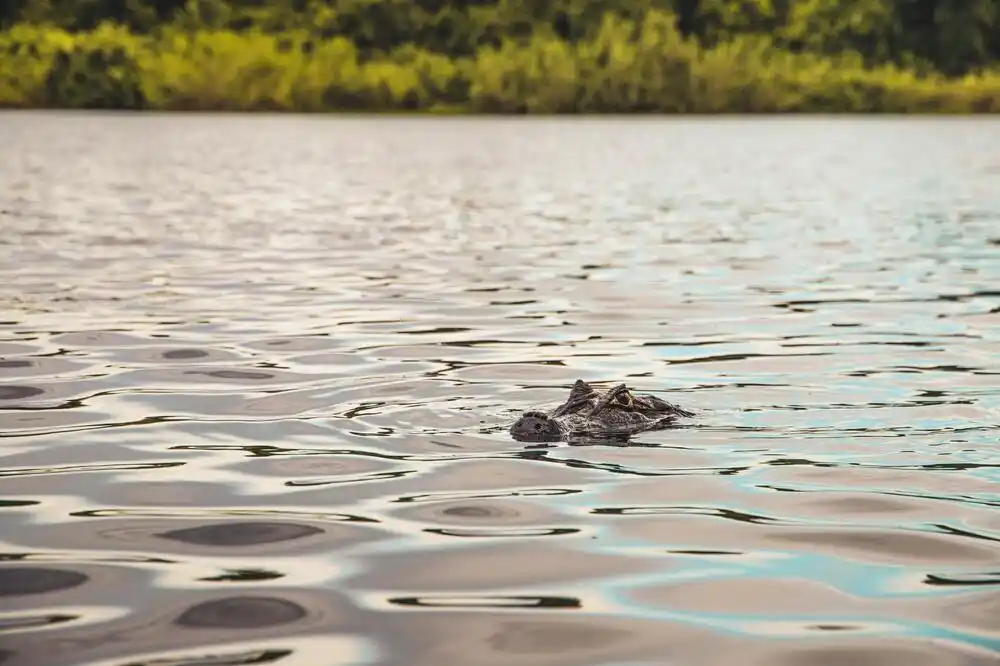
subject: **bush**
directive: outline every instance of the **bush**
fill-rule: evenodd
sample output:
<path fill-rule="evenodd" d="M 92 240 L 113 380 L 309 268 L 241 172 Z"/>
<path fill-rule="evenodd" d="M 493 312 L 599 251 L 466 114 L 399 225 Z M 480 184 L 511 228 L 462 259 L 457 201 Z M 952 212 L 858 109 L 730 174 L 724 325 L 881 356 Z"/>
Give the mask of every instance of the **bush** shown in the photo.
<path fill-rule="evenodd" d="M 344 37 L 321 38 L 307 28 L 291 28 L 281 33 L 258 29 L 196 28 L 179 24 L 136 35 L 123 26 L 104 23 L 90 32 L 71 33 L 52 27 L 17 25 L 0 35 L 0 106 L 28 107 L 214 110 L 353 111 L 437 110 L 502 113 L 592 113 L 611 112 L 668 113 L 777 112 L 1000 112 L 1000 71 L 955 78 L 920 73 L 893 65 L 869 66 L 859 54 L 792 53 L 776 46 L 768 35 L 742 34 L 709 48 L 681 34 L 671 13 L 651 10 L 634 20 L 608 12 L 590 35 L 570 42 L 552 30 L 486 40 L 467 56 L 452 57 L 407 44 L 385 53 L 366 51 Z"/>
<path fill-rule="evenodd" d="M 142 74 L 135 59 L 136 41 L 125 29 L 108 24 L 102 24 L 94 32 L 70 42 L 66 42 L 56 50 L 44 82 L 44 99 L 47 106 L 92 109 L 141 109 L 146 106 L 141 83 Z"/>

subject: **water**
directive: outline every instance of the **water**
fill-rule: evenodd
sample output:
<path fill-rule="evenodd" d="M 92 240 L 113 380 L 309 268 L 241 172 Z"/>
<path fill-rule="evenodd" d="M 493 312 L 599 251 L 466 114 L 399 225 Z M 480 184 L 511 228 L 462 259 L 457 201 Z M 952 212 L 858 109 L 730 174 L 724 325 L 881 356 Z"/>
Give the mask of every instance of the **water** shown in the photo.
<path fill-rule="evenodd" d="M 397 119 L 54 114 L 0 115 L 0 622 L 0 662 L 7 665 L 461 664 L 538 666 L 1000 664 L 1000 187 L 1000 123 L 994 120 L 862 119 Z M 629 446 L 517 444 L 505 430 L 523 409 L 556 405 L 577 377 L 609 385 L 621 381 L 699 412 L 675 429 L 641 434 Z"/>

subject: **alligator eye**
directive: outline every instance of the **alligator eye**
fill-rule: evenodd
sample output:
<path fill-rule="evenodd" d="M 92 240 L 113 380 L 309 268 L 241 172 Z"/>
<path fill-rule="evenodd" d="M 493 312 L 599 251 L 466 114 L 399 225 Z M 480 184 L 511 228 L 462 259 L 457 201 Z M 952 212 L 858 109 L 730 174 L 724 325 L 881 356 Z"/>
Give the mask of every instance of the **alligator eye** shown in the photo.
<path fill-rule="evenodd" d="M 534 427 L 535 430 L 537 431 L 541 431 L 543 428 L 541 423 L 536 423 Z"/>
<path fill-rule="evenodd" d="M 632 407 L 634 403 L 633 399 L 631 394 L 627 392 L 623 392 L 616 395 L 613 400 L 613 404 L 622 407 Z"/>

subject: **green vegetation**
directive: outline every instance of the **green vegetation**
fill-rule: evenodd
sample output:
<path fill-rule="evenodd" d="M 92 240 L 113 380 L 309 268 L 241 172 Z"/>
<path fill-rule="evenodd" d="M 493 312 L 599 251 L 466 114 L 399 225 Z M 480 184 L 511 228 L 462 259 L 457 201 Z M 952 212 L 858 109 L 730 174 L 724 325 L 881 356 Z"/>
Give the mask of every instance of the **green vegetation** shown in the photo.
<path fill-rule="evenodd" d="M 1000 0 L 557 0 L 103 0 L 1 0 L 0 5 L 0 107 L 24 107 L 207 110 L 407 110 L 524 113 L 597 112 L 1000 112 Z"/>

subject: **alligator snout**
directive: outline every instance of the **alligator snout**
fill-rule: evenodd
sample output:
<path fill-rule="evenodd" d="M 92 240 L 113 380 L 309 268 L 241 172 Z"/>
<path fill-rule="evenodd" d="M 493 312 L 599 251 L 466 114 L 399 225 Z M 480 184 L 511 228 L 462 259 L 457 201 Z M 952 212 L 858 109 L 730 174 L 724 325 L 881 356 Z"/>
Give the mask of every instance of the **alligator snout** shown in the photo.
<path fill-rule="evenodd" d="M 537 411 L 530 411 L 525 413 L 511 426 L 510 431 L 513 438 L 518 441 L 540 442 L 545 441 L 558 441 L 561 436 L 561 431 L 558 423 L 543 412 Z"/>

